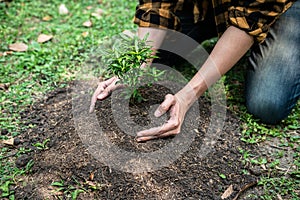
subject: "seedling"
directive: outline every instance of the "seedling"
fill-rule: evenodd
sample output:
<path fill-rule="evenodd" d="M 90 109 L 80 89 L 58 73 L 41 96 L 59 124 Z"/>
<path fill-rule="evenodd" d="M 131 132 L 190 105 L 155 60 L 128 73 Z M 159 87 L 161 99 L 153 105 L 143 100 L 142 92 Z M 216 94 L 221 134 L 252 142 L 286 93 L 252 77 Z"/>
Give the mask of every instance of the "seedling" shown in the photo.
<path fill-rule="evenodd" d="M 120 77 L 120 84 L 127 86 L 123 93 L 125 98 L 128 99 L 132 96 L 133 100 L 137 100 L 139 102 L 143 100 L 143 98 L 138 90 L 139 87 L 148 86 L 154 81 L 158 81 L 160 77 L 164 74 L 164 71 L 159 70 L 153 67 L 148 66 L 141 69 L 141 65 L 151 59 L 157 58 L 153 53 L 152 47 L 150 46 L 148 40 L 147 42 L 148 34 L 142 39 L 136 36 L 132 37 L 124 34 L 119 34 L 120 37 L 114 38 L 108 41 L 104 44 L 105 48 L 101 48 L 98 53 L 101 57 L 101 64 L 104 69 L 101 76 L 108 78 L 114 76 Z"/>
<path fill-rule="evenodd" d="M 15 154 L 18 156 L 22 155 L 20 154 L 25 154 L 31 152 L 31 149 L 30 148 L 20 147 L 17 153 Z"/>
<path fill-rule="evenodd" d="M 67 185 L 62 179 L 61 181 L 57 181 L 52 183 L 51 186 L 57 187 L 58 188 L 54 191 L 57 193 L 58 193 L 62 192 L 66 197 L 73 199 L 71 200 L 76 200 L 79 194 L 85 192 L 85 189 L 83 187 L 79 187 L 79 188 L 72 185 Z"/>
<path fill-rule="evenodd" d="M 48 149 L 47 143 L 51 140 L 49 139 L 47 139 L 42 142 L 43 143 L 38 142 L 32 145 L 38 148 L 40 150 L 44 150 Z"/>
<path fill-rule="evenodd" d="M 226 179 L 226 175 L 221 173 L 221 174 L 218 175 L 223 179 Z"/>

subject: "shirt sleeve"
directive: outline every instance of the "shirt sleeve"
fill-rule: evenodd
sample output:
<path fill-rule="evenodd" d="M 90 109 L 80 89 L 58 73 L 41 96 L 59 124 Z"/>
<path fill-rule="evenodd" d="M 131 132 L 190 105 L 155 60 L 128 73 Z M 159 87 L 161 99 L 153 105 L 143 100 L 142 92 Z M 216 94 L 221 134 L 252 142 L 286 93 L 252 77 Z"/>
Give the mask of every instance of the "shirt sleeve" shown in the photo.
<path fill-rule="evenodd" d="M 159 0 L 161 1 L 155 0 L 140 0 L 138 5 L 136 9 L 135 17 L 134 18 L 134 23 L 141 27 L 153 27 L 169 29 L 176 30 L 180 30 L 180 23 L 179 19 L 175 14 L 176 5 L 178 0 Z"/>
<path fill-rule="evenodd" d="M 232 5 L 229 9 L 229 24 L 237 27 L 245 31 L 254 37 L 256 42 L 260 43 L 264 41 L 269 31 L 270 26 L 276 21 L 278 17 L 286 11 L 292 4 L 295 0 L 251 0 L 247 1 L 232 1 Z"/>

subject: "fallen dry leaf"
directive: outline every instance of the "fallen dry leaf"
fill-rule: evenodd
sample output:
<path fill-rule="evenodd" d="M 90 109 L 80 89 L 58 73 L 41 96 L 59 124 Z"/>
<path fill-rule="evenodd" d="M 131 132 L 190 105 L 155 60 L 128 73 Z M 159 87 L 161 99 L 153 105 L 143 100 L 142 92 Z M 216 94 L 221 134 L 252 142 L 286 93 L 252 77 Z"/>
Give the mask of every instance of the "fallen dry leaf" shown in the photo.
<path fill-rule="evenodd" d="M 90 32 L 83 32 L 82 35 L 83 37 L 87 37 L 89 33 Z"/>
<path fill-rule="evenodd" d="M 8 90 L 8 89 L 10 85 L 11 84 L 5 83 L 0 83 L 0 90 Z"/>
<path fill-rule="evenodd" d="M 13 43 L 15 44 L 10 44 L 9 47 L 10 50 L 18 52 L 22 52 L 27 51 L 28 47 L 26 44 L 22 43 Z"/>
<path fill-rule="evenodd" d="M 37 42 L 39 43 L 43 43 L 48 41 L 52 39 L 54 37 L 52 35 L 40 34 L 38 37 Z"/>
<path fill-rule="evenodd" d="M 100 15 L 96 13 L 92 13 L 91 16 L 98 18 L 100 17 Z"/>
<path fill-rule="evenodd" d="M 100 15 L 104 13 L 104 10 L 100 8 L 98 8 L 97 10 L 96 8 L 96 13 L 98 13 Z"/>
<path fill-rule="evenodd" d="M 11 139 L 0 141 L 4 144 L 13 146 L 14 144 L 14 138 L 9 138 Z"/>
<path fill-rule="evenodd" d="M 87 181 L 84 183 L 88 186 L 90 187 L 88 188 L 99 189 L 106 186 L 105 184 L 100 184 L 96 182 L 88 181 Z"/>
<path fill-rule="evenodd" d="M 283 200 L 282 196 L 279 194 L 277 194 L 278 200 Z"/>
<path fill-rule="evenodd" d="M 104 10 L 99 8 L 95 10 L 96 11 L 91 14 L 91 15 L 97 18 L 101 17 L 104 12 Z"/>
<path fill-rule="evenodd" d="M 84 21 L 83 26 L 87 27 L 91 27 L 92 26 L 92 22 L 89 20 L 85 22 Z"/>
<path fill-rule="evenodd" d="M 69 11 L 65 5 L 66 4 L 61 4 L 59 7 L 59 14 L 64 15 L 68 14 L 69 12 Z"/>
<path fill-rule="evenodd" d="M 44 21 L 49 21 L 53 18 L 52 17 L 48 15 L 46 16 L 45 16 L 41 19 Z"/>
<path fill-rule="evenodd" d="M 89 178 L 92 182 L 94 179 L 94 173 L 92 172 L 89 177 Z"/>
<path fill-rule="evenodd" d="M 233 185 L 230 185 L 223 194 L 222 193 L 221 199 L 225 199 L 229 197 L 233 192 Z"/>
<path fill-rule="evenodd" d="M 31 31 L 36 30 L 36 27 L 30 27 L 29 30 Z"/>
<path fill-rule="evenodd" d="M 96 183 L 95 183 L 91 181 L 86 181 L 86 184 L 90 186 L 96 186 Z"/>
<path fill-rule="evenodd" d="M 93 6 L 87 6 L 86 9 L 89 10 L 93 8 Z"/>

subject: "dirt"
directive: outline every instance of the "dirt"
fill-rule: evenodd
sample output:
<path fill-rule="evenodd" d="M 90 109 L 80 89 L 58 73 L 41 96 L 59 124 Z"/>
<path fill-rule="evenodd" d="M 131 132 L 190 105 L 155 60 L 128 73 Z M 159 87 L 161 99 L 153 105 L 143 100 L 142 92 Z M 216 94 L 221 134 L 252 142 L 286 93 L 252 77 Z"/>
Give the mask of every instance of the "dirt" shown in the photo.
<path fill-rule="evenodd" d="M 31 159 L 35 162 L 30 173 L 26 175 L 22 183 L 15 186 L 15 199 L 68 199 L 68 195 L 77 188 L 86 190 L 78 195 L 78 199 L 164 199 L 168 200 L 175 199 L 199 199 L 204 200 L 221 199 L 222 194 L 232 185 L 231 195 L 227 199 L 233 199 L 238 196 L 242 199 L 248 199 L 240 195 L 247 186 L 254 185 L 259 178 L 260 172 L 254 169 L 249 169 L 243 161 L 240 148 L 251 150 L 252 146 L 247 145 L 241 141 L 241 123 L 228 109 L 223 129 L 219 130 L 217 139 L 213 149 L 202 156 L 199 150 L 204 141 L 205 134 L 210 125 L 210 102 L 204 97 L 199 99 L 199 110 L 200 116 L 187 118 L 186 125 L 198 121 L 197 127 L 192 127 L 193 138 L 189 144 L 180 144 L 181 141 L 189 140 L 190 135 L 186 134 L 184 126 L 182 133 L 177 136 L 141 143 L 136 143 L 134 135 L 125 134 L 116 123 L 112 114 L 111 103 L 111 97 L 96 104 L 96 115 L 105 137 L 109 138 L 111 143 L 124 151 L 129 152 L 151 153 L 173 144 L 188 146 L 177 159 L 175 152 L 168 152 L 176 158 L 173 162 L 161 168 L 137 173 L 132 173 L 117 169 L 109 163 L 104 163 L 93 155 L 84 141 L 75 129 L 74 119 L 72 108 L 71 86 L 59 89 L 52 92 L 43 100 L 31 106 L 27 111 L 22 114 L 23 119 L 36 127 L 28 130 L 19 137 L 20 141 L 19 147 L 32 148 L 31 153 L 25 155 L 18 159 L 16 164 L 21 168 Z M 164 96 L 168 91 L 163 88 L 153 87 L 153 90 L 145 90 L 141 92 L 150 100 L 139 104 L 130 104 L 130 118 L 123 121 L 133 121 L 141 126 L 146 128 L 151 119 L 151 115 L 148 111 L 151 105 L 158 104 L 162 101 Z M 75 186 L 69 190 L 57 191 L 58 187 L 50 186 L 53 182 L 63 180 L 66 186 Z M 42 143 L 45 139 L 50 139 L 45 149 L 38 149 L 32 145 L 38 142 Z M 250 171 L 250 175 L 243 173 L 244 169 Z M 146 163 L 138 163 L 143 167 Z M 125 167 L 129 163 L 123 162 Z"/>

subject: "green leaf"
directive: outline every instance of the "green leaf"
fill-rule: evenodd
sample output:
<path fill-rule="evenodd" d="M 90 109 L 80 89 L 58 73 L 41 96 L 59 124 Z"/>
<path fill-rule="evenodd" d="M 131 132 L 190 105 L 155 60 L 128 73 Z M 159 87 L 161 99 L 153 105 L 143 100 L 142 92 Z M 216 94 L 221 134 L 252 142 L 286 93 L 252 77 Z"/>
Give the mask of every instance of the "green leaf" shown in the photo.
<path fill-rule="evenodd" d="M 219 174 L 219 175 L 222 179 L 226 179 L 226 175 L 222 174 Z"/>
<path fill-rule="evenodd" d="M 5 183 L 0 186 L 0 188 L 2 191 L 2 197 L 6 197 L 9 196 L 9 187 L 12 182 L 10 181 L 6 181 Z"/>
<path fill-rule="evenodd" d="M 138 42 L 137 38 L 134 42 L 135 47 L 135 51 L 138 52 L 139 52 Z"/>
<path fill-rule="evenodd" d="M 83 191 L 85 190 L 78 189 L 74 190 L 71 194 L 72 198 L 72 200 L 76 200 L 79 194 L 83 192 L 85 192 Z"/>
<path fill-rule="evenodd" d="M 53 182 L 51 185 L 51 186 L 64 187 L 64 181 L 59 181 L 61 182 Z"/>

